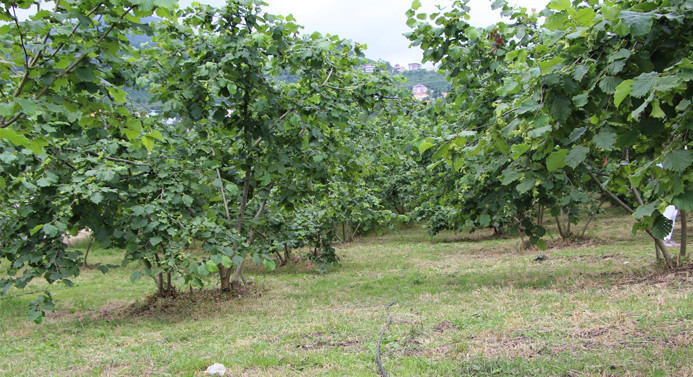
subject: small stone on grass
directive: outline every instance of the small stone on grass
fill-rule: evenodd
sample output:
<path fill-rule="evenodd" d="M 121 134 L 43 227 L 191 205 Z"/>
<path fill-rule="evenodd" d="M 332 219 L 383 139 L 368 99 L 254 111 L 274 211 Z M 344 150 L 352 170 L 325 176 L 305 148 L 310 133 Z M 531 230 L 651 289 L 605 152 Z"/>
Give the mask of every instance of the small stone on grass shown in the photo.
<path fill-rule="evenodd" d="M 205 372 L 206 374 L 216 376 L 224 376 L 226 372 L 226 369 L 224 365 L 217 363 L 216 363 L 207 368 Z"/>

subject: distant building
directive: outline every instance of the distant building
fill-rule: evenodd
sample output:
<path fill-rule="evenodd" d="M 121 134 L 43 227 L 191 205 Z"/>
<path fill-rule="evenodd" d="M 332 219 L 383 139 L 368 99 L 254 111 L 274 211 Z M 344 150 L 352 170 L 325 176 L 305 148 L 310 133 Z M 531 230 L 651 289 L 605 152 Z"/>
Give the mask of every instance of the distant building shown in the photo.
<path fill-rule="evenodd" d="M 373 73 L 375 68 L 376 67 L 369 63 L 363 66 L 363 68 L 365 73 Z"/>
<path fill-rule="evenodd" d="M 427 99 L 429 96 L 429 94 L 425 93 L 414 93 L 414 98 L 419 101 Z"/>
<path fill-rule="evenodd" d="M 441 94 L 443 98 L 447 98 L 448 94 L 448 92 L 442 92 Z"/>
<path fill-rule="evenodd" d="M 395 72 L 399 72 L 401 73 L 407 70 L 406 69 L 404 66 L 400 66 L 398 63 L 397 65 L 395 65 L 393 69 Z"/>
<path fill-rule="evenodd" d="M 427 71 L 431 72 L 435 72 L 436 70 L 436 68 L 434 67 L 430 67 L 426 69 Z"/>
<path fill-rule="evenodd" d="M 416 94 L 419 93 L 426 93 L 428 92 L 428 88 L 424 85 L 420 83 L 417 84 L 412 87 L 412 93 Z"/>
<path fill-rule="evenodd" d="M 416 71 L 421 69 L 422 67 L 423 66 L 419 63 L 409 63 L 408 66 L 410 71 Z"/>

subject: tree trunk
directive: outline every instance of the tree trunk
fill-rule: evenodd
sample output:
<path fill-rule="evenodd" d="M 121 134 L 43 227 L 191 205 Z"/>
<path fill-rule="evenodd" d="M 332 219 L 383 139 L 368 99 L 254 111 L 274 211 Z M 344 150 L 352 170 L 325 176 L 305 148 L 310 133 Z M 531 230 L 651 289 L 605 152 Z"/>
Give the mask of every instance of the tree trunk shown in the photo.
<path fill-rule="evenodd" d="M 566 240 L 566 236 L 562 226 L 561 223 L 559 216 L 555 216 L 555 219 L 557 226 L 559 234 L 561 237 L 564 242 Z"/>
<path fill-rule="evenodd" d="M 290 261 L 291 255 L 291 251 L 289 247 L 285 245 L 285 251 L 284 258 L 287 263 Z"/>
<path fill-rule="evenodd" d="M 91 247 L 94 240 L 94 236 L 92 235 L 90 238 L 87 248 L 85 252 L 83 264 L 84 267 L 88 267 L 88 255 Z"/>
<path fill-rule="evenodd" d="M 680 250 L 680 261 L 683 262 L 683 261 L 686 257 L 687 252 L 686 248 L 687 240 L 687 219 L 686 217 L 687 215 L 685 211 L 682 210 L 680 211 L 681 215 L 681 238 L 680 243 L 681 241 Z"/>
<path fill-rule="evenodd" d="M 249 194 L 250 184 L 250 180 L 252 172 L 252 166 L 248 166 L 246 169 L 246 173 L 244 179 L 243 191 L 239 208 L 239 211 L 236 223 L 236 229 L 239 235 L 240 233 L 241 235 L 243 222 Z M 221 264 L 218 265 L 219 270 L 220 282 L 222 292 L 231 292 L 231 285 L 232 267 L 228 268 L 228 269 Z M 236 246 L 236 253 L 238 249 Z"/>
<path fill-rule="evenodd" d="M 600 203 L 596 209 L 593 212 L 584 227 L 581 233 L 580 238 L 583 238 L 588 227 L 593 219 L 595 218 L 599 211 L 602 206 L 606 201 L 605 199 L 600 199 Z"/>
<path fill-rule="evenodd" d="M 544 208 L 544 206 L 539 206 L 537 213 L 537 225 L 539 226 L 543 226 Z"/>
<path fill-rule="evenodd" d="M 350 242 L 354 242 L 353 241 L 359 229 L 361 224 L 359 223 L 354 230 L 350 236 Z"/>
<path fill-rule="evenodd" d="M 235 285 L 240 285 L 245 284 L 245 280 L 242 269 L 244 264 L 245 257 L 237 267 L 234 274 L 232 283 Z M 267 193 L 253 219 L 258 219 L 262 214 L 265 210 L 267 201 L 270 195 L 273 188 L 273 183 L 271 183 L 267 189 Z M 246 242 L 249 246 L 253 242 L 254 238 L 255 229 L 251 228 Z M 242 223 L 239 221 L 238 225 L 240 230 Z M 239 219 L 241 219 L 239 215 Z M 245 186 L 244 189 L 245 192 Z"/>
<path fill-rule="evenodd" d="M 566 221 L 566 237 L 569 238 L 572 236 L 571 229 L 571 223 L 570 216 L 569 212 L 568 214 L 563 213 L 562 216 L 565 215 Z"/>

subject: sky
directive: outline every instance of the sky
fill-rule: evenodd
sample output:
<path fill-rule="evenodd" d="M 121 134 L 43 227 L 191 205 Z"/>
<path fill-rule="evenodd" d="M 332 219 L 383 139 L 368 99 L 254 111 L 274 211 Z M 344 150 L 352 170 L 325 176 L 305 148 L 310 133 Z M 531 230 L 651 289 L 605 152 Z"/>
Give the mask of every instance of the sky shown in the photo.
<path fill-rule="evenodd" d="M 292 14 L 296 19 L 298 24 L 305 27 L 304 32 L 309 34 L 316 31 L 326 34 L 336 34 L 343 38 L 367 45 L 366 57 L 376 60 L 382 60 L 406 66 L 408 63 L 421 62 L 423 53 L 417 48 L 408 49 L 409 41 L 401 34 L 411 31 L 406 24 L 407 19 L 405 12 L 410 8 L 411 0 L 265 0 L 268 4 L 266 11 L 273 14 L 287 15 Z M 475 26 L 485 27 L 501 20 L 500 15 L 490 9 L 491 0 L 470 0 L 471 10 L 469 23 Z M 511 4 L 541 11 L 549 0 L 510 0 Z M 453 0 L 421 0 L 422 6 L 419 11 L 430 13 L 436 10 L 436 5 L 450 6 Z M 225 0 L 195 0 L 199 2 L 219 7 L 224 4 Z M 179 0 L 181 7 L 190 5 L 193 0 Z"/>

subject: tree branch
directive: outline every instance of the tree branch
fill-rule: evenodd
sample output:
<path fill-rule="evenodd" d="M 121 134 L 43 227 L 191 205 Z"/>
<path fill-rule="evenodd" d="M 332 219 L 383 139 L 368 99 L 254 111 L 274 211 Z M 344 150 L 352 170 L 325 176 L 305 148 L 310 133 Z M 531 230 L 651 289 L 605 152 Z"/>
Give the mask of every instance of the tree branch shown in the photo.
<path fill-rule="evenodd" d="M 34 100 L 37 100 L 44 96 L 48 91 L 53 83 L 60 78 L 72 72 L 77 66 L 80 63 L 89 55 L 85 52 L 77 58 L 73 63 L 64 70 L 52 78 L 50 82 L 43 87 L 34 97 Z M 0 128 L 5 128 L 17 121 L 24 113 L 20 111 L 12 118 L 8 122 L 0 121 Z M 116 23 L 113 23 L 101 36 L 94 45 L 95 46 L 99 45 L 116 27 Z M 118 19 L 122 19 L 136 7 L 131 5 Z M 27 76 L 23 81 L 28 80 Z"/>

